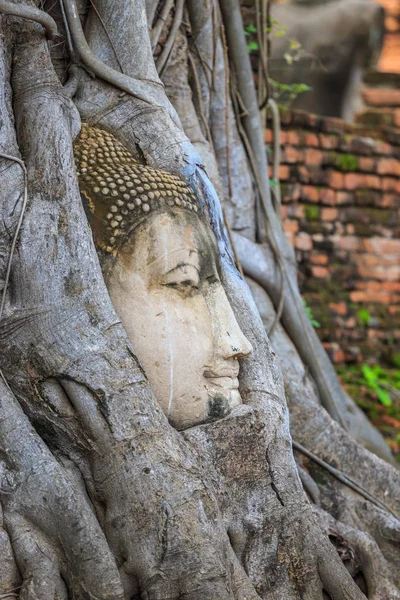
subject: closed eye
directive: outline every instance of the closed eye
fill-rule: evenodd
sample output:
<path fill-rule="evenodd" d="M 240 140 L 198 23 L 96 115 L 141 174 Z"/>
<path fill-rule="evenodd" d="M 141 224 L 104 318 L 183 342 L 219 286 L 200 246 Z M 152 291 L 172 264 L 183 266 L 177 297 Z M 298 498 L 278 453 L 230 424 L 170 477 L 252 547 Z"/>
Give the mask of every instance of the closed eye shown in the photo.
<path fill-rule="evenodd" d="M 177 290 L 186 296 L 194 294 L 199 290 L 200 284 L 200 277 L 198 269 L 194 265 L 186 264 L 180 264 L 166 274 L 162 283 L 166 287 Z"/>
<path fill-rule="evenodd" d="M 186 279 L 186 280 L 181 281 L 171 282 L 164 284 L 166 287 L 175 288 L 183 288 L 187 289 L 190 288 L 199 289 L 198 282 L 193 280 Z"/>

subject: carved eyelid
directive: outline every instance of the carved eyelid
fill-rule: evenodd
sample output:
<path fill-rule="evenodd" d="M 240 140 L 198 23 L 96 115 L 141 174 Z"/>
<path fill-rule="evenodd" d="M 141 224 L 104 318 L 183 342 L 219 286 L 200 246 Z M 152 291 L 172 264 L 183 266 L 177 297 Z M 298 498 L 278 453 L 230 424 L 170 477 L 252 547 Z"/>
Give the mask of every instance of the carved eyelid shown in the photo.
<path fill-rule="evenodd" d="M 189 280 L 192 279 L 200 280 L 200 274 L 199 270 L 196 266 L 191 264 L 186 263 L 184 264 L 180 264 L 175 267 L 167 272 L 164 276 L 164 278 L 166 281 L 171 278 L 178 277 L 185 278 Z M 187 272 L 191 268 L 191 274 L 195 273 L 195 277 Z"/>

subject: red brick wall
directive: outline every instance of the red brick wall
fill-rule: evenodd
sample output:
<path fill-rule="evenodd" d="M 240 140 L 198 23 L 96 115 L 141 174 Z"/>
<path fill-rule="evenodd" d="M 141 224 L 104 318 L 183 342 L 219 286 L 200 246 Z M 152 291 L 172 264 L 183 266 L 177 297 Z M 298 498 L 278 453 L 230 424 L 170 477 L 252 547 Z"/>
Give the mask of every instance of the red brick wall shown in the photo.
<path fill-rule="evenodd" d="M 320 325 L 319 334 L 335 362 L 364 361 L 370 356 L 390 360 L 390 355 L 399 352 L 400 338 L 400 134 L 389 129 L 373 130 L 346 124 L 336 119 L 326 119 L 298 111 L 282 114 L 281 142 L 283 155 L 280 170 L 283 205 L 282 210 L 286 232 L 295 247 L 300 267 L 300 284 L 306 299 Z M 268 129 L 266 137 L 267 146 L 271 146 L 272 132 Z"/>
<path fill-rule="evenodd" d="M 376 0 L 385 7 L 386 15 L 385 25 L 386 27 L 386 34 L 382 54 L 377 68 L 381 71 L 396 73 L 400 73 L 400 0 Z"/>

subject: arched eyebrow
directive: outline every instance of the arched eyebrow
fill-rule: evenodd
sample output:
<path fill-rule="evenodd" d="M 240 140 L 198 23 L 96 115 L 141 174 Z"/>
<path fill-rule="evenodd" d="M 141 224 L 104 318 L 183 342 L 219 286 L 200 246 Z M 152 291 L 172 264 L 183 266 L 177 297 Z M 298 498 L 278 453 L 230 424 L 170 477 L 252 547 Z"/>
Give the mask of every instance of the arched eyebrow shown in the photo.
<path fill-rule="evenodd" d="M 156 264 L 160 262 L 160 261 L 173 254 L 180 251 L 185 250 L 184 248 L 180 247 L 174 249 L 169 251 L 161 256 L 159 256 L 151 261 L 147 262 L 147 267 L 151 267 Z M 193 254 L 195 254 L 199 255 L 200 253 L 195 249 L 191 249 L 189 252 L 189 257 Z M 186 264 L 192 265 L 192 263 L 188 263 Z M 180 263 L 178 264 L 182 264 L 184 263 Z"/>

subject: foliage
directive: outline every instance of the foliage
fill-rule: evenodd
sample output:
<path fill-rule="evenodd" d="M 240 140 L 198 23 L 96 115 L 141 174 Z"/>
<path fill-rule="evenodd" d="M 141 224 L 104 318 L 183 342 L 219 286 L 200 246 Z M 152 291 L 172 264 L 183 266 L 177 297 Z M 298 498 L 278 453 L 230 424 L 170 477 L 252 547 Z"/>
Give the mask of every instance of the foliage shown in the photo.
<path fill-rule="evenodd" d="M 400 390 L 400 370 L 395 376 L 391 375 L 388 375 L 387 371 L 378 365 L 372 366 L 363 363 L 361 370 L 365 381 L 368 387 L 374 392 L 381 403 L 386 406 L 392 406 L 392 399 L 388 390 L 395 389 Z"/>
<path fill-rule="evenodd" d="M 337 166 L 343 171 L 352 172 L 356 171 L 358 167 L 358 161 L 356 157 L 352 154 L 337 154 L 336 157 Z"/>
<path fill-rule="evenodd" d="M 305 312 L 311 323 L 315 328 L 320 328 L 320 324 L 314 317 L 311 309 L 304 298 L 302 298 L 302 301 Z"/>
<path fill-rule="evenodd" d="M 391 360 L 392 358 L 392 362 L 396 367 L 400 368 L 400 353 L 396 353 L 392 355 Z"/>
<path fill-rule="evenodd" d="M 294 62 L 298 62 L 300 59 L 306 55 L 305 51 L 297 40 L 290 40 L 289 45 L 289 49 L 285 52 L 283 56 L 285 60 L 288 65 L 292 65 Z"/>
<path fill-rule="evenodd" d="M 369 325 L 371 316 L 369 311 L 366 309 L 359 309 L 357 315 L 358 315 L 358 319 L 361 325 L 366 326 L 368 326 Z"/>
<path fill-rule="evenodd" d="M 286 27 L 279 23 L 276 19 L 270 18 L 269 25 L 266 29 L 266 33 L 274 35 L 274 37 L 282 37 L 286 35 Z"/>
<path fill-rule="evenodd" d="M 308 222 L 309 221 L 315 221 L 319 219 L 321 210 L 319 206 L 313 205 L 306 205 L 304 206 L 305 216 Z"/>
<path fill-rule="evenodd" d="M 275 100 L 281 105 L 285 108 L 289 108 L 299 95 L 312 90 L 311 87 L 304 83 L 291 83 L 293 84 L 282 83 L 272 79 L 270 79 L 272 94 Z"/>
<path fill-rule="evenodd" d="M 289 108 L 295 99 L 301 94 L 312 90 L 312 88 L 304 83 L 291 83 L 293 84 L 281 83 L 269 78 L 273 98 L 283 107 Z M 297 40 L 290 40 L 288 50 L 282 55 L 288 65 L 292 65 L 303 57 L 308 55 L 301 45 Z M 249 23 L 244 28 L 244 35 L 248 38 L 247 49 L 249 53 L 259 50 L 260 46 L 257 37 L 257 28 L 253 23 Z M 269 25 L 265 30 L 269 35 L 273 34 L 276 37 L 281 37 L 286 35 L 286 28 L 272 18 Z"/>
<path fill-rule="evenodd" d="M 338 365 L 336 369 L 342 383 L 348 392 L 366 413 L 373 424 L 379 429 L 394 452 L 400 463 L 400 369 L 383 368 L 379 365 L 372 365 L 362 364 L 360 365 Z M 389 397 L 389 404 L 387 398 L 386 393 Z M 382 403 L 382 391 L 384 393 Z"/>
<path fill-rule="evenodd" d="M 257 32 L 257 29 L 253 23 L 249 23 L 251 24 L 246 25 L 244 29 L 244 32 L 246 37 L 250 38 L 247 44 L 247 50 L 250 52 L 255 51 L 259 49 L 259 45 L 256 39 L 250 39 L 254 37 Z"/>

